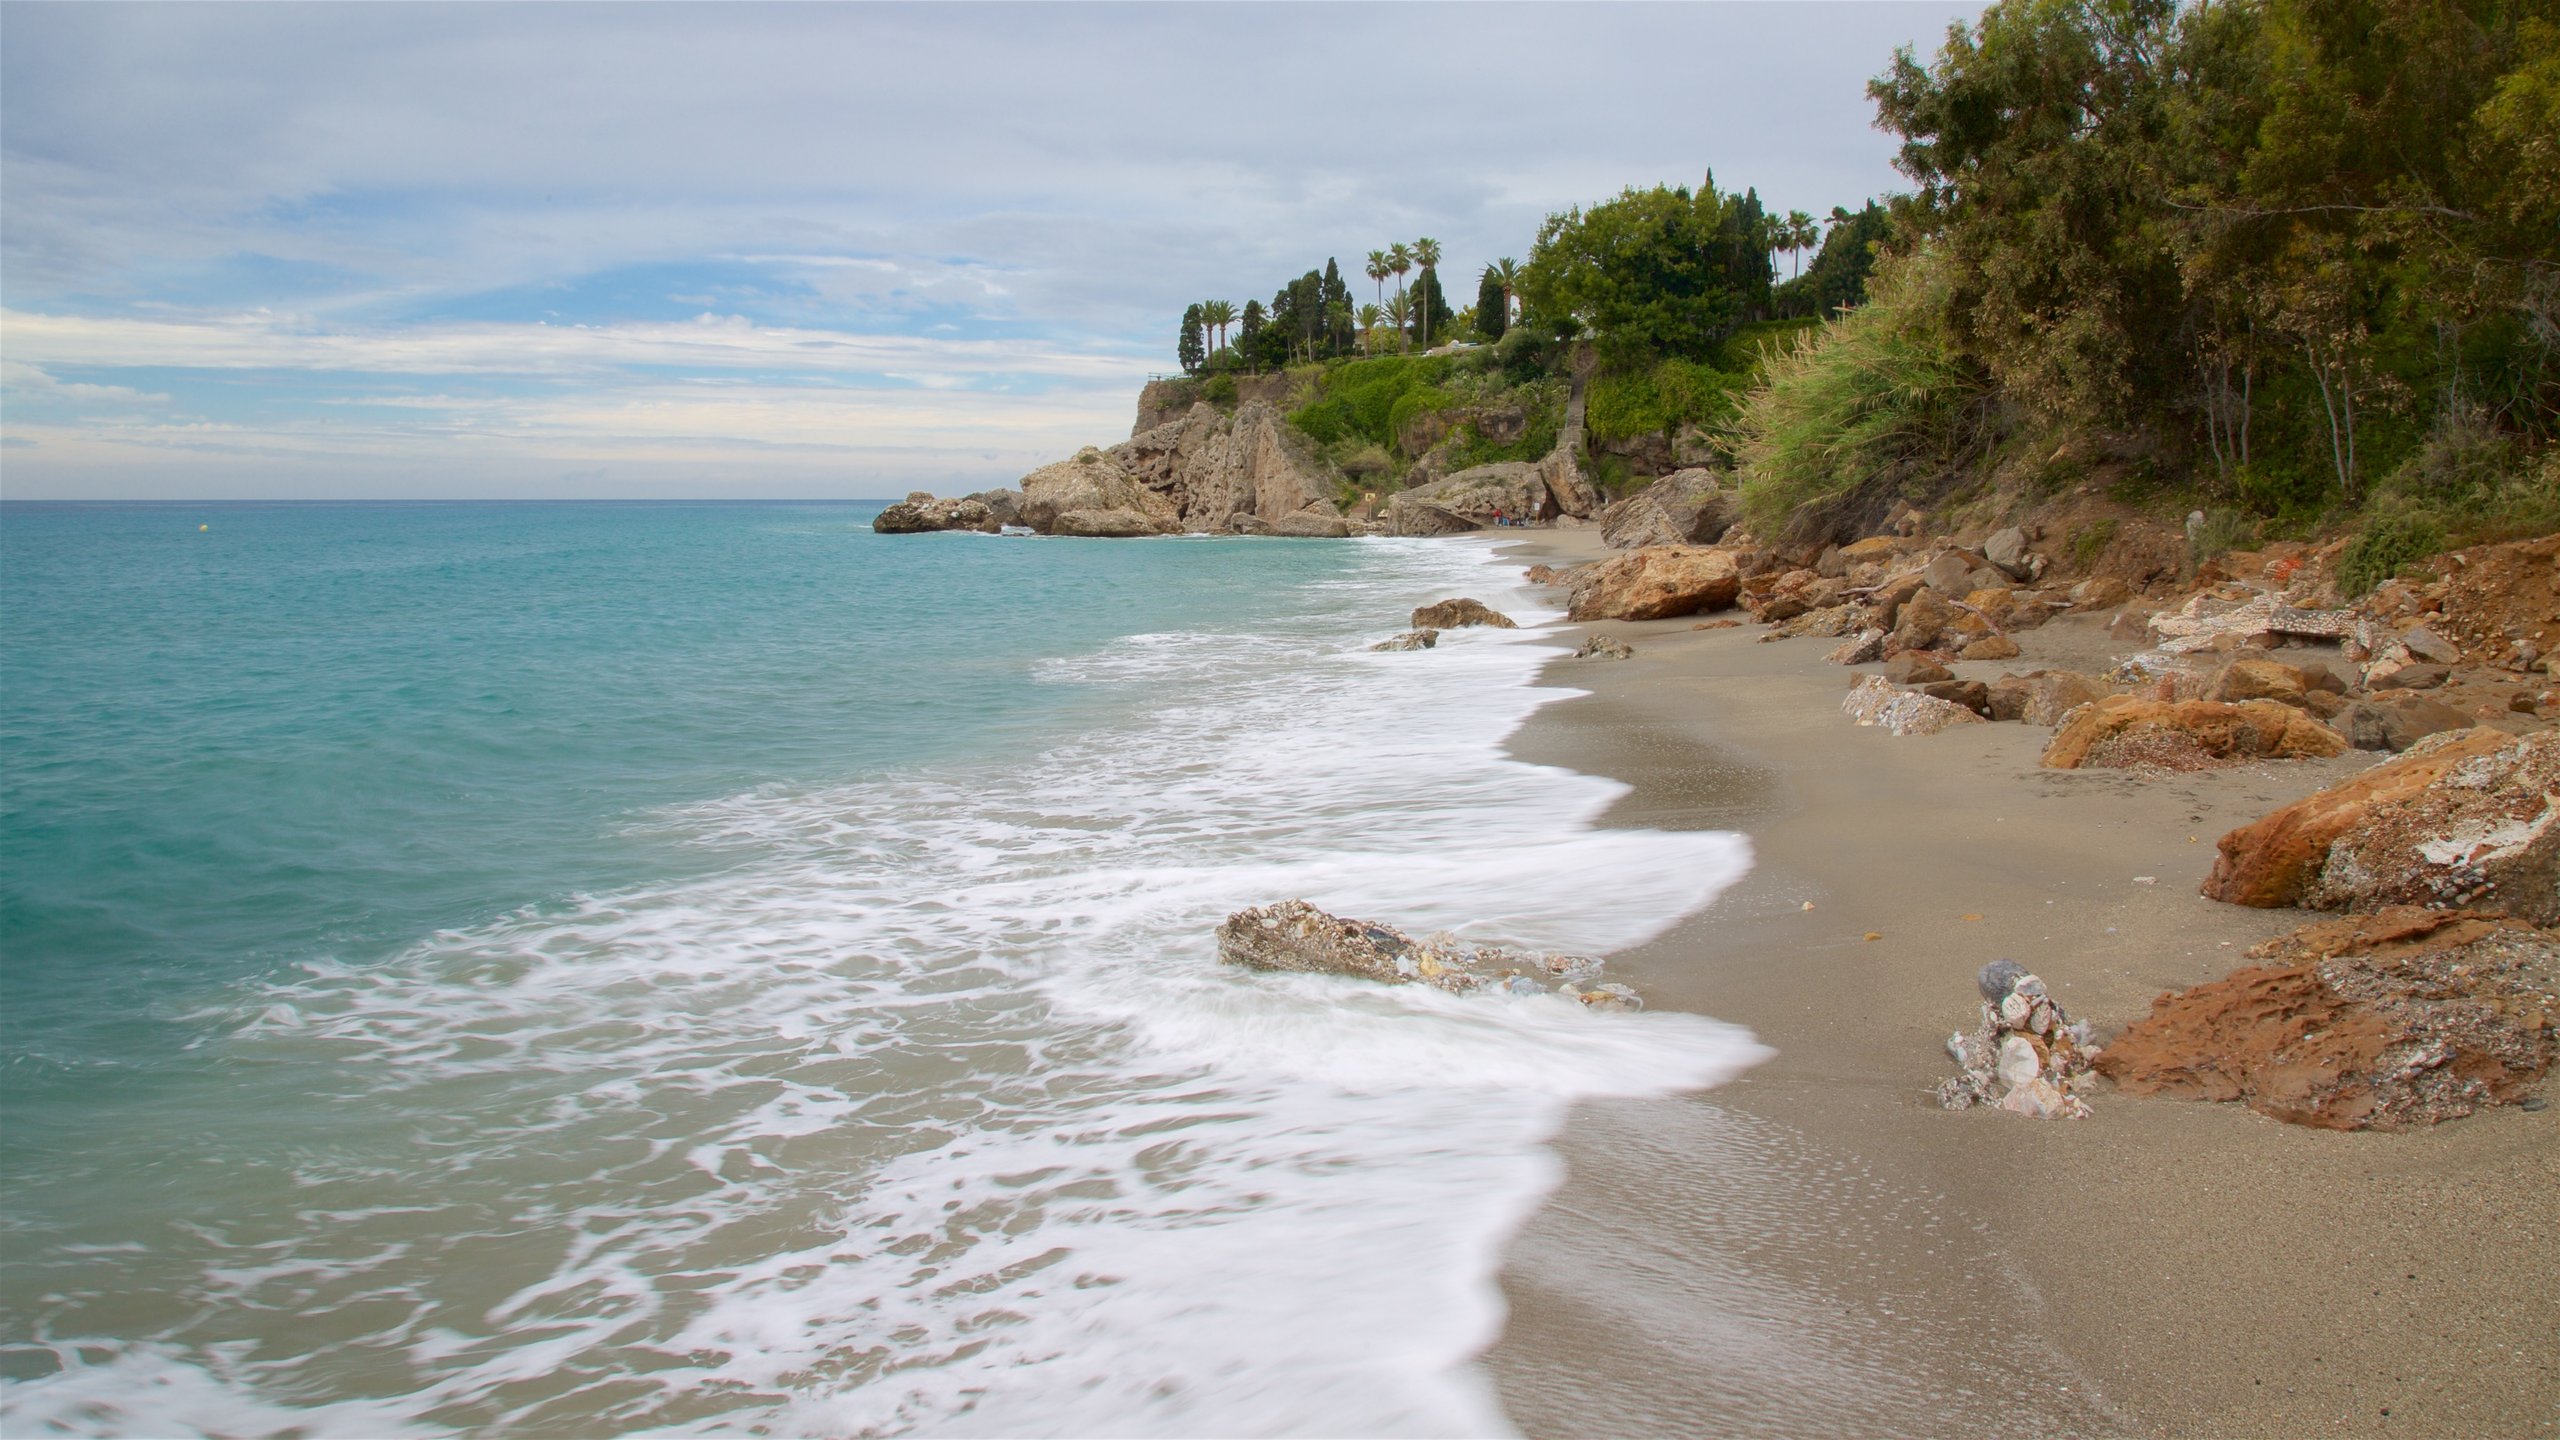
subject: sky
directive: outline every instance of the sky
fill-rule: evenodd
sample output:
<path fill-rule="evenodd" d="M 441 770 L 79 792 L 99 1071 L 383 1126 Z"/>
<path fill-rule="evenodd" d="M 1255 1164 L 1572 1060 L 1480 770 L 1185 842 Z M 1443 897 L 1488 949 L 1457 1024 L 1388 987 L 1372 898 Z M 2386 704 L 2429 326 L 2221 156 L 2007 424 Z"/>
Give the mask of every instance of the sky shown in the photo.
<path fill-rule="evenodd" d="M 1366 251 L 1429 234 L 1457 300 L 1490 259 L 1525 256 L 1545 214 L 1656 183 L 1755 188 L 1769 208 L 1823 213 L 1901 188 L 1863 87 L 1904 43 L 1927 53 L 1976 3 L 1345 5 L 42 4 L 0 3 L 0 495 L 11 499 L 859 497 L 982 489 L 1129 430 L 1138 386 L 1173 366 L 1179 316 L 1195 300 L 1262 298 L 1331 256 L 1359 291 Z"/>

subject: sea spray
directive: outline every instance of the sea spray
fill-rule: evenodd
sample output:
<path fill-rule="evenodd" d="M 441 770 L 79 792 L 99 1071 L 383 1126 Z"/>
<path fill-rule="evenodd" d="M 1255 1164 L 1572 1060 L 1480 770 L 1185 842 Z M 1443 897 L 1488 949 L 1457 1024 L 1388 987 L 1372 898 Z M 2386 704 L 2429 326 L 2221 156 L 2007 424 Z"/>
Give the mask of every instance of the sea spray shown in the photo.
<path fill-rule="evenodd" d="M 300 1097 L 282 1134 L 232 1129 L 201 1147 L 240 1203 L 159 1237 L 151 1253 L 60 1264 L 20 1331 L 58 1368 L 11 1387 L 7 1428 L 102 1433 L 220 1430 L 1066 1433 L 1487 1433 L 1504 1425 L 1470 1359 L 1501 1323 L 1493 1276 L 1503 1240 L 1556 1178 L 1542 1144 L 1574 1099 L 1710 1085 L 1759 1056 L 1748 1036 L 1700 1016 L 1590 1014 L 1562 1000 L 1460 997 L 1218 967 L 1213 926 L 1235 907 L 1286 897 L 1484 940 L 1595 951 L 1633 945 L 1709 899 L 1748 863 L 1739 836 L 1592 829 L 1617 785 L 1503 758 L 1501 738 L 1557 691 L 1534 684 L 1554 645 L 1532 633 L 1454 632 L 1432 653 L 1368 654 L 1417 602 L 1473 593 L 1529 621 L 1546 615 L 1480 545 L 1376 540 L 1335 546 L 1331 571 L 1276 588 L 1251 622 L 1138 632 L 1034 667 L 1081 724 L 1036 746 L 659 809 L 636 823 L 712 857 L 699 872 L 543 905 L 429 936 L 379 964 L 316 960 L 230 1004 L 221 1063 L 244 1073 L 292 1075 Z"/>

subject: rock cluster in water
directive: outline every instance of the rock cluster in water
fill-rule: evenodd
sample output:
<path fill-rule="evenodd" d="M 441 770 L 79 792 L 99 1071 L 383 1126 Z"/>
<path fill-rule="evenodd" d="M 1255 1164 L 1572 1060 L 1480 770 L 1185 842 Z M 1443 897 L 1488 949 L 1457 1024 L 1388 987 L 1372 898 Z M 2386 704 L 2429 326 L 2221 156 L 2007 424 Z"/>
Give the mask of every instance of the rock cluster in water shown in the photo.
<path fill-rule="evenodd" d="M 1940 1103 L 1950 1110 L 1986 1105 L 2039 1119 L 2085 1119 L 2091 1112 L 2077 1090 L 2096 1058 L 2086 1022 L 2072 1022 L 2047 992 L 2041 979 L 2013 961 L 1996 959 L 1983 967 L 1976 982 L 1983 998 L 1979 1022 L 1973 1034 L 1951 1033 L 1945 1047 L 1962 1072 L 1941 1083 L 1936 1091 Z"/>
<path fill-rule="evenodd" d="M 1336 917 L 1304 901 L 1290 900 L 1232 913 L 1216 930 L 1220 960 L 1255 970 L 1327 974 L 1391 984 L 1422 984 L 1458 995 L 1489 991 L 1520 997 L 1552 993 L 1595 1009 L 1641 1010 L 1642 1000 L 1629 986 L 1595 981 L 1603 963 L 1595 957 L 1540 953 L 1472 945 L 1442 933 L 1418 940 L 1382 923 Z"/>

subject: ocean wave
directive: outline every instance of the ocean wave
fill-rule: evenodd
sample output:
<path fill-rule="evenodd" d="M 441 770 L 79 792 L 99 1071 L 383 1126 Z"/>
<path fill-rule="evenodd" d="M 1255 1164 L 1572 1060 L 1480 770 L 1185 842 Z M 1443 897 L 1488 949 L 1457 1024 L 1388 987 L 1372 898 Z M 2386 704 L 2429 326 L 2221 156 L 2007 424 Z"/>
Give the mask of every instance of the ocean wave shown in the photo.
<path fill-rule="evenodd" d="M 1454 632 L 1427 655 L 1367 653 L 1415 602 L 1470 592 L 1534 621 L 1546 613 L 1478 546 L 1367 542 L 1307 612 L 1254 630 L 1147 633 L 1041 668 L 1040 683 L 1128 691 L 1119 720 L 1038 748 L 812 790 L 762 789 L 652 818 L 739 860 L 717 874 L 537 908 L 424 940 L 387 966 L 315 966 L 242 1002 L 226 1054 L 238 1067 L 295 1077 L 306 1114 L 277 1197 L 189 1236 L 156 1300 L 68 1295 L 34 1334 L 53 1373 L 12 1384 L 0 1406 L 11 1433 L 547 1432 L 1066 1434 L 1475 1434 L 1505 1423 L 1471 1360 L 1501 1324 L 1493 1278 L 1504 1239 L 1556 1180 L 1543 1141 L 1575 1099 L 1712 1085 L 1761 1056 L 1747 1034 L 1697 1015 L 1598 1015 L 1557 999 L 1499 1000 L 1219 967 L 1210 931 L 1233 908 L 1290 896 L 1417 930 L 1592 952 L 1632 945 L 1707 902 L 1749 864 L 1741 836 L 1593 829 L 1616 784 L 1502 757 L 1501 739 L 1541 703 L 1536 668 L 1558 648 L 1532 630 Z M 154 1319 L 110 1341 L 84 1328 L 113 1299 Z"/>

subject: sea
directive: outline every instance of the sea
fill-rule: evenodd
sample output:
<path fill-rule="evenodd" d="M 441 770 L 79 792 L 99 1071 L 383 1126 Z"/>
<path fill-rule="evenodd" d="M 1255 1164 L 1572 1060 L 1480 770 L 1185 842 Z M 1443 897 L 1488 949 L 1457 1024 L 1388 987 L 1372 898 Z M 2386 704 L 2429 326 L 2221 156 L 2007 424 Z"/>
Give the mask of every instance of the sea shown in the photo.
<path fill-rule="evenodd" d="M 876 503 L 6 503 L 0 525 L 0 1431 L 11 1436 L 814 1435 L 1478 1435 L 1510 1431 L 1476 1356 L 1500 1331 L 1502 1247 L 1560 1176 L 1548 1146 L 1574 1101 L 1711 1087 L 1764 1055 L 1747 1033 L 1703 1016 L 1240 971 L 1217 963 L 1213 927 L 1236 908 L 1292 897 L 1408 930 L 1594 954 L 1635 945 L 1709 903 L 1750 864 L 1744 836 L 1596 827 L 1617 783 L 1506 757 L 1502 742 L 1533 710 L 1577 693 L 1544 676 L 1554 612 L 1484 540 L 1180 538 L 1098 541 L 872 533 Z M 1433 651 L 1372 653 L 1416 605 L 1464 594 L 1509 612 L 1524 628 L 1448 632 Z"/>

